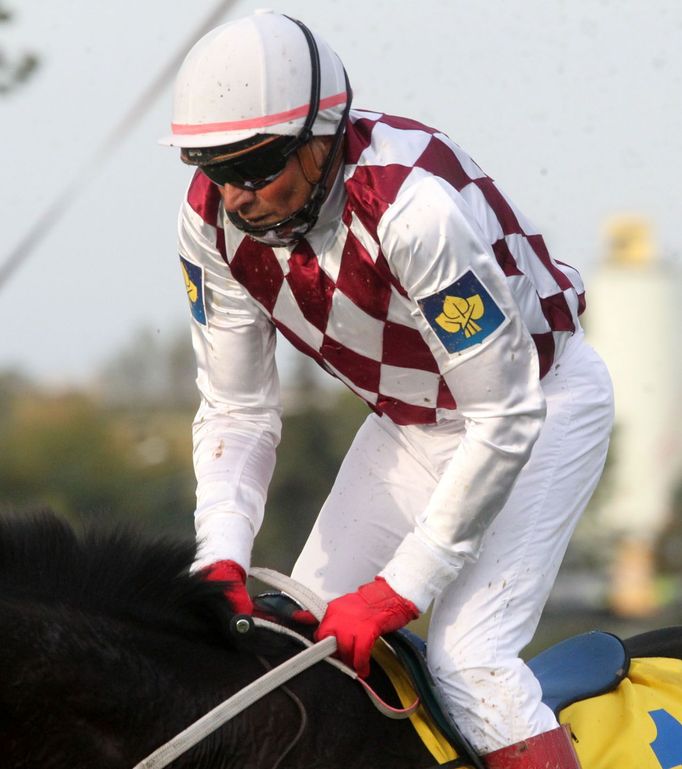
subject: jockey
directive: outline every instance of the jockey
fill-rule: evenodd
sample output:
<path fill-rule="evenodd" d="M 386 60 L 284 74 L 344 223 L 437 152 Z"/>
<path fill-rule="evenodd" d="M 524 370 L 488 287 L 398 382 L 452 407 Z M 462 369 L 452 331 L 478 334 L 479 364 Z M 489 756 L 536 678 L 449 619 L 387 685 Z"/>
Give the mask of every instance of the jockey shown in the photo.
<path fill-rule="evenodd" d="M 280 433 L 280 398 L 274 351 L 276 330 L 366 401 L 372 412 L 359 430 L 292 574 L 330 603 L 315 637 L 337 636 L 340 657 L 366 677 L 372 645 L 379 635 L 402 627 L 431 607 L 427 661 L 454 721 L 492 769 L 575 769 L 578 764 L 569 739 L 541 698 L 539 683 L 518 655 L 531 640 L 573 530 L 601 475 L 612 422 L 612 387 L 604 364 L 584 339 L 578 316 L 584 308 L 584 291 L 578 271 L 551 258 L 541 234 L 462 149 L 441 132 L 410 119 L 351 108 L 351 88 L 341 61 L 326 42 L 297 20 L 267 10 L 215 28 L 192 48 L 177 75 L 172 133 L 163 143 L 180 148 L 182 161 L 196 167 L 179 216 L 180 260 L 190 303 L 201 402 L 193 428 L 197 499 L 198 569 L 233 584 L 227 595 L 237 612 L 253 609 L 245 585 L 253 540 L 260 527 Z"/>

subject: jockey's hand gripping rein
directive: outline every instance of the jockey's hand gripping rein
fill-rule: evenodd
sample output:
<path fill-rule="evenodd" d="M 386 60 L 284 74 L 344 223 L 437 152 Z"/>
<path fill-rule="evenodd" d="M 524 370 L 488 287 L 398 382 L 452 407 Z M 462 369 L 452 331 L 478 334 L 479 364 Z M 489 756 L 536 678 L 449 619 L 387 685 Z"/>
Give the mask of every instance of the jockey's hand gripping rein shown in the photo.
<path fill-rule="evenodd" d="M 373 582 L 360 586 L 356 592 L 345 594 L 331 601 L 314 638 L 319 641 L 329 636 L 335 636 L 338 644 L 338 654 L 344 663 L 354 668 L 361 678 L 366 678 L 369 674 L 369 664 L 372 647 L 380 635 L 397 630 L 419 616 L 419 611 L 413 603 L 396 593 L 382 577 L 376 577 Z"/>

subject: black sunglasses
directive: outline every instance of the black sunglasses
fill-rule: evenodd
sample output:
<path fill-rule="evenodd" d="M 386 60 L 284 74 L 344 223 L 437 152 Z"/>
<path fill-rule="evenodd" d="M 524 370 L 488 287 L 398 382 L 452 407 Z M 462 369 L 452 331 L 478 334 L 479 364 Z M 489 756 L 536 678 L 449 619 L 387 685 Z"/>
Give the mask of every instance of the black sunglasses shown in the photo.
<path fill-rule="evenodd" d="M 219 162 L 204 164 L 199 166 L 204 174 L 212 181 L 221 186 L 227 184 L 243 189 L 252 190 L 258 190 L 273 182 L 283 172 L 290 157 L 297 148 L 301 146 L 298 137 L 282 136 L 262 147 L 246 153 L 238 157 Z"/>

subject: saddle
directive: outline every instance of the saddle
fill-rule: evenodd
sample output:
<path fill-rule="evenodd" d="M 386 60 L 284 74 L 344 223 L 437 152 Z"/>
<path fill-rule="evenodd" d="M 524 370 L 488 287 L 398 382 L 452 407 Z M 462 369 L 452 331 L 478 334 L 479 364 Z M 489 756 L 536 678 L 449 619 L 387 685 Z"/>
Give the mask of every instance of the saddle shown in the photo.
<path fill-rule="evenodd" d="M 541 684 L 544 702 L 550 707 L 558 718 L 561 710 L 578 701 L 594 697 L 616 689 L 628 672 L 629 657 L 621 640 L 612 634 L 600 631 L 592 631 L 569 639 L 547 649 L 528 663 Z M 403 666 L 425 709 L 441 734 L 451 745 L 459 759 L 479 769 L 484 766 L 476 753 L 451 719 L 443 705 L 441 697 L 427 667 L 425 641 L 408 630 L 401 630 L 387 636 L 386 640 Z M 437 752 L 434 748 L 434 738 L 425 738 L 422 730 L 415 724 L 420 735 L 436 760 L 452 760 L 452 754 L 440 752 L 440 740 L 435 737 Z"/>
<path fill-rule="evenodd" d="M 446 712 L 440 694 L 429 672 L 426 660 L 426 644 L 420 637 L 408 630 L 403 629 L 385 636 L 381 644 L 376 645 L 373 654 L 375 660 L 384 670 L 404 705 L 413 701 L 416 692 L 421 702 L 421 708 L 410 718 L 419 735 L 439 765 L 457 766 L 470 765 L 478 769 L 484 769 L 484 764 Z M 542 652 L 527 663 L 542 685 L 543 700 L 558 717 L 561 710 L 578 701 L 594 697 L 615 690 L 629 671 L 630 658 L 621 640 L 612 634 L 600 631 L 592 631 L 563 641 Z M 266 593 L 256 598 L 255 602 L 260 611 L 280 619 L 290 626 L 293 614 L 301 607 L 284 593 Z"/>

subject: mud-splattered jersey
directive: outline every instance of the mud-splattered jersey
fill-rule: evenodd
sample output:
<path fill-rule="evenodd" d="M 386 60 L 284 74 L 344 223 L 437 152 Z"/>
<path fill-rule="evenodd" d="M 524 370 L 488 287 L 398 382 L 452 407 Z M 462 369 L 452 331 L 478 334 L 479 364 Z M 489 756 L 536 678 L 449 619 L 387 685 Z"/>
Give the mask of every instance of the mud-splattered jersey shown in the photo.
<path fill-rule="evenodd" d="M 560 355 L 568 336 L 576 331 L 585 293 L 577 271 L 551 259 L 541 235 L 465 152 L 440 132 L 410 120 L 354 110 L 346 136 L 345 164 L 313 230 L 295 246 L 273 247 L 254 241 L 232 226 L 224 215 L 219 190 L 198 171 L 190 186 L 180 219 L 180 253 L 192 310 L 199 387 L 203 398 L 195 429 L 195 464 L 199 481 L 198 526 L 218 510 L 239 511 L 233 521 L 243 539 L 259 527 L 279 430 L 277 377 L 274 359 L 274 328 L 352 389 L 373 408 L 400 425 L 450 424 L 458 431 L 466 424 L 466 458 L 449 482 L 454 490 L 461 479 L 485 466 L 490 474 L 488 491 L 467 498 L 466 507 L 483 522 L 499 509 L 537 436 L 543 405 L 540 383 Z M 218 479 L 214 457 L 218 439 L 228 447 L 224 432 L 238 430 L 241 417 L 252 422 L 236 438 L 235 451 L 251 480 L 238 486 L 233 466 Z M 447 540 L 447 524 L 434 533 L 434 541 Z M 494 449 L 514 445 L 513 462 L 507 449 L 496 454 Z M 251 450 L 260 458 L 252 464 L 245 460 Z M 234 560 L 249 561 L 242 548 Z"/>

